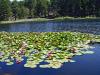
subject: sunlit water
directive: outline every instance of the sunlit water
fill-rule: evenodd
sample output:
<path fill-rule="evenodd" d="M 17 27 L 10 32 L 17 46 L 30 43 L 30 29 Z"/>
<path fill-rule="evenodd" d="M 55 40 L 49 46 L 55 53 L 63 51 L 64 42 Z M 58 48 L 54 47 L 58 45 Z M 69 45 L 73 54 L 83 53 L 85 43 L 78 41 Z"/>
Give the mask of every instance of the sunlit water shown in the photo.
<path fill-rule="evenodd" d="M 87 33 L 100 34 L 100 21 L 94 21 L 96 20 L 90 21 L 80 21 L 82 20 L 78 21 L 76 21 L 72 20 L 74 21 L 70 21 L 56 22 L 51 21 L 47 22 L 41 22 L 37 23 L 35 22 L 27 23 L 13 24 L 4 25 L 0 25 L 0 31 L 15 32 L 55 32 L 68 31 L 83 32 Z"/>
<path fill-rule="evenodd" d="M 96 44 L 92 46 L 96 47 L 92 50 L 96 53 L 89 55 L 77 56 L 72 59 L 76 60 L 76 62 L 72 63 L 66 63 L 59 69 L 54 69 L 50 68 L 52 69 L 45 68 L 47 69 L 40 68 L 38 67 L 34 69 L 28 68 L 23 67 L 25 62 L 23 62 L 20 64 L 15 64 L 11 66 L 6 66 L 5 63 L 0 63 L 0 75 L 100 75 L 100 58 L 99 60 L 100 54 L 100 45 Z M 43 64 L 42 62 L 41 64 Z"/>

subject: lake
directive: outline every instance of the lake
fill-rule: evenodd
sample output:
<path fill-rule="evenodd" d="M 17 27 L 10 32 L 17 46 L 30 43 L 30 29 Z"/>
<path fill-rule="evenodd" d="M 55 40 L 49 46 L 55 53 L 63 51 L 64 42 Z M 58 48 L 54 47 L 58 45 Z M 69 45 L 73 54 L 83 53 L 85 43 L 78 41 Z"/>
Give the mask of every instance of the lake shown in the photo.
<path fill-rule="evenodd" d="M 73 59 L 77 62 L 71 63 L 66 63 L 59 69 L 47 69 L 49 68 L 45 69 L 41 68 L 38 67 L 34 69 L 29 68 L 25 68 L 24 65 L 25 61 L 24 61 L 20 64 L 15 64 L 11 66 L 6 66 L 5 63 L 1 63 L 0 61 L 0 75 L 100 75 L 100 58 L 99 60 L 100 54 L 100 45 L 98 44 L 93 45 L 95 48 L 92 50 L 96 53 L 87 55 L 79 56 L 75 56 Z M 13 32 L 57 32 L 68 31 L 83 32 L 87 33 L 100 34 L 100 21 L 69 21 L 55 22 L 52 21 L 48 22 L 41 22 L 37 23 L 35 22 L 28 23 L 12 24 L 4 25 L 0 25 L 0 31 Z M 43 64 L 42 62 L 41 64 Z"/>
<path fill-rule="evenodd" d="M 4 25 L 0 25 L 0 31 L 13 32 L 57 32 L 68 31 L 83 32 L 87 33 L 100 34 L 100 21 L 99 20 L 95 21 L 97 20 L 94 20 L 90 21 L 92 20 L 88 21 L 89 20 L 84 21 L 80 20 L 76 21 L 72 20 L 73 21 L 65 21 L 57 22 L 53 21 L 45 22 L 40 22 L 36 23 L 38 22 L 23 23 L 12 24 Z"/>
<path fill-rule="evenodd" d="M 20 64 L 15 64 L 11 66 L 6 66 L 5 63 L 0 63 L 0 75 L 100 75 L 100 58 L 99 60 L 100 54 L 100 45 L 98 44 L 93 45 L 95 48 L 92 50 L 96 53 L 89 55 L 77 56 L 72 59 L 76 60 L 76 62 L 72 63 L 65 63 L 62 68 L 58 69 L 47 69 L 49 68 L 45 69 L 41 68 L 38 67 L 34 69 L 28 68 L 23 67 L 25 62 L 23 62 Z"/>

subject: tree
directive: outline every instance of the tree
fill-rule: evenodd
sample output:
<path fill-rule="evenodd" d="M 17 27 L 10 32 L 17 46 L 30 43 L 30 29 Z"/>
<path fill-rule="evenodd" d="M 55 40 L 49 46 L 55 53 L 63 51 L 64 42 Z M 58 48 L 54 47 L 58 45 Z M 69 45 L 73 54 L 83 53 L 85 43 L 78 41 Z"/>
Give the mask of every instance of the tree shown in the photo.
<path fill-rule="evenodd" d="M 100 0 L 24 0 L 20 1 L 14 0 L 13 1 L 7 0 L 0 0 L 0 20 L 10 20 L 13 16 L 14 20 L 19 19 L 31 18 L 36 17 L 47 17 L 47 16 L 51 18 L 53 18 L 59 16 L 64 16 L 79 17 L 93 16 L 100 17 Z"/>
<path fill-rule="evenodd" d="M 23 19 L 28 17 L 29 15 L 29 9 L 24 6 L 25 1 L 24 3 L 24 1 L 20 1 L 19 4 L 19 11 L 18 15 L 19 19 Z"/>
<path fill-rule="evenodd" d="M 13 16 L 15 20 L 18 18 L 18 15 L 20 11 L 19 5 L 17 1 L 18 0 L 14 0 L 11 5 L 13 14 Z"/>
<path fill-rule="evenodd" d="M 100 0 L 95 0 L 95 13 L 96 17 L 100 17 Z"/>
<path fill-rule="evenodd" d="M 10 18 L 12 14 L 10 5 L 10 1 L 8 0 L 0 0 L 0 20 L 10 20 Z"/>
<path fill-rule="evenodd" d="M 46 17 L 46 16 L 48 12 L 48 6 L 50 1 L 48 0 L 37 0 L 36 6 L 35 9 L 35 15 L 39 17 Z"/>
<path fill-rule="evenodd" d="M 25 0 L 25 5 L 29 10 L 29 16 L 30 18 L 34 17 L 35 8 L 36 6 L 37 0 Z"/>

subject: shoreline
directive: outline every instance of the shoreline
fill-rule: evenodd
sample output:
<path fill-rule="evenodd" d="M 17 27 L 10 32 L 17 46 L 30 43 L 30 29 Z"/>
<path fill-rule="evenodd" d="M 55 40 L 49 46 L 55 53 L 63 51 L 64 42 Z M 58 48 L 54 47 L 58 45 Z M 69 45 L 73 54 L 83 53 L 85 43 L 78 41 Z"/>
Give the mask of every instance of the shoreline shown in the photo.
<path fill-rule="evenodd" d="M 21 23 L 34 22 L 42 22 L 53 21 L 57 22 L 56 21 L 60 22 L 61 21 L 74 21 L 72 20 L 78 21 L 83 20 L 84 21 L 88 21 L 86 20 L 90 21 L 95 20 L 100 20 L 100 18 L 98 17 L 91 17 L 83 18 L 77 17 L 79 18 L 69 17 L 56 17 L 58 18 L 50 19 L 44 18 L 40 18 L 26 19 L 21 19 L 13 21 L 0 21 L 1 26 L 3 24 L 12 24 Z"/>
<path fill-rule="evenodd" d="M 21 23 L 34 22 L 43 22 L 50 21 L 50 19 L 42 18 L 36 18 L 32 19 L 21 19 L 13 21 L 2 21 L 0 22 L 1 26 L 3 24 L 12 24 Z"/>

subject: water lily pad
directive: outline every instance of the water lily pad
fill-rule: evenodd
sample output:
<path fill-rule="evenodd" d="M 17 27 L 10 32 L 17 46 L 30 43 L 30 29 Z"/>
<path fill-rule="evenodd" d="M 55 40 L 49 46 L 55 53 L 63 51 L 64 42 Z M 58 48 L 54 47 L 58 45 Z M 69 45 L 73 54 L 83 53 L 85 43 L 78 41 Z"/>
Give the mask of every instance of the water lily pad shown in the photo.
<path fill-rule="evenodd" d="M 15 63 L 12 62 L 8 62 L 10 63 L 6 63 L 6 65 L 13 65 Z"/>
<path fill-rule="evenodd" d="M 81 53 L 85 54 L 93 54 L 95 52 L 93 51 L 85 51 Z"/>
<path fill-rule="evenodd" d="M 73 60 L 69 60 L 69 62 L 73 62 L 72 63 L 77 61 Z"/>
<path fill-rule="evenodd" d="M 36 63 L 32 61 L 28 61 L 24 66 L 24 67 L 35 68 L 37 67 L 37 64 Z"/>
<path fill-rule="evenodd" d="M 92 38 L 93 39 L 95 38 L 90 35 L 81 33 L 67 32 L 63 32 L 51 33 L 53 32 L 47 33 L 20 33 L 22 32 L 17 33 L 13 33 L 1 32 L 0 35 L 0 62 L 6 62 L 8 66 L 9 65 L 12 65 L 14 62 L 15 59 L 17 64 L 18 63 L 24 61 L 24 58 L 27 58 L 26 63 L 24 66 L 24 67 L 35 68 L 41 63 L 39 62 L 46 62 L 49 64 L 40 65 L 41 68 L 59 68 L 61 67 L 63 63 L 68 62 L 75 62 L 75 61 L 70 59 L 76 55 L 88 54 L 92 54 L 95 53 L 89 50 L 92 47 L 88 45 L 88 44 Z M 75 52 L 71 51 L 71 49 L 75 50 Z"/>
<path fill-rule="evenodd" d="M 51 63 L 49 64 L 51 68 L 55 68 L 56 69 L 61 68 L 62 65 L 63 64 L 57 61 L 51 61 L 53 62 L 49 62 Z"/>
<path fill-rule="evenodd" d="M 50 67 L 49 63 L 48 65 L 39 65 L 40 68 L 50 68 Z"/>
<path fill-rule="evenodd" d="M 79 52 L 75 53 L 75 55 L 79 55 L 79 56 L 84 54 L 81 53 L 83 52 Z"/>

